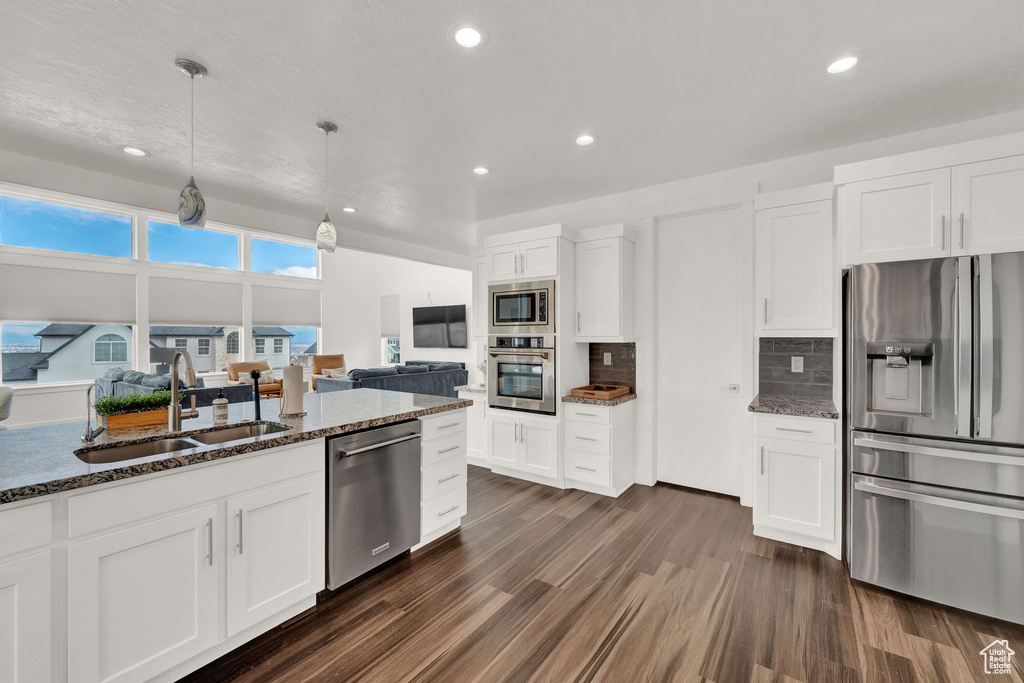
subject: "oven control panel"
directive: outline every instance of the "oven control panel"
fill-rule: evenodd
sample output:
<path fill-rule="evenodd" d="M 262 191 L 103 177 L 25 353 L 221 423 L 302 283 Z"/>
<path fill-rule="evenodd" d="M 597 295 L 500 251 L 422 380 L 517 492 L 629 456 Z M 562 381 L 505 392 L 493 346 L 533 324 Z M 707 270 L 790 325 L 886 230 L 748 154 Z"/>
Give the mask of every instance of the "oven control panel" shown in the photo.
<path fill-rule="evenodd" d="M 542 335 L 540 336 L 508 337 L 504 336 L 497 336 L 491 337 L 490 344 L 491 348 L 509 349 L 526 348 L 554 348 L 554 337 Z"/>

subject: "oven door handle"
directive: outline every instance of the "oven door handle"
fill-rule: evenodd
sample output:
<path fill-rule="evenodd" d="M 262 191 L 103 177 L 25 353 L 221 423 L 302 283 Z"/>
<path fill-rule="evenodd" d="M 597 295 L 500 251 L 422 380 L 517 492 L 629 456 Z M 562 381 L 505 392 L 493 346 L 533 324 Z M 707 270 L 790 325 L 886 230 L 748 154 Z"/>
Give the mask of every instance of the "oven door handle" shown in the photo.
<path fill-rule="evenodd" d="M 960 510 L 1024 520 L 1024 510 L 1012 509 L 929 495 L 858 481 L 854 485 L 855 489 L 868 493 L 901 499 L 913 502 L 920 502 Z"/>
<path fill-rule="evenodd" d="M 538 356 L 546 360 L 549 358 L 549 352 L 544 351 L 536 352 L 532 351 L 512 352 L 504 353 L 491 351 L 493 352 L 489 352 L 490 357 L 511 356 Z"/>

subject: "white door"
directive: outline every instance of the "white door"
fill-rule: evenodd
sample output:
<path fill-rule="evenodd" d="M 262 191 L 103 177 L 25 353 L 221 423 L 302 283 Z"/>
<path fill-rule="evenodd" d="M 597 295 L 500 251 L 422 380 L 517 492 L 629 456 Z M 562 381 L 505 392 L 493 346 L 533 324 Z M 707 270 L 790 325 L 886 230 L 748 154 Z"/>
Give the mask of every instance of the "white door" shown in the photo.
<path fill-rule="evenodd" d="M 559 477 L 558 466 L 558 423 L 556 419 L 550 421 L 523 417 L 520 421 L 520 435 L 519 448 L 520 452 L 519 467 L 522 471 L 550 478 L 555 478 Z"/>
<path fill-rule="evenodd" d="M 617 237 L 595 241 L 578 243 L 576 249 L 577 340 L 607 337 L 621 336 L 621 270 L 620 266 L 621 242 Z"/>
<path fill-rule="evenodd" d="M 519 277 L 519 244 L 514 244 L 486 248 L 486 264 L 487 280 L 491 282 L 515 279 Z"/>
<path fill-rule="evenodd" d="M 832 328 L 833 268 L 832 201 L 826 200 L 757 211 L 758 256 L 758 284 L 757 311 L 760 329 L 768 330 L 827 330 Z"/>
<path fill-rule="evenodd" d="M 317 475 L 229 500 L 227 506 L 229 525 L 228 544 L 227 616 L 229 637 L 271 616 L 320 590 L 324 583 L 323 538 L 323 479 Z"/>
<path fill-rule="evenodd" d="M 758 441 L 757 479 L 754 508 L 754 520 L 755 524 L 827 540 L 835 540 L 835 447 L 828 445 L 765 439 Z"/>
<path fill-rule="evenodd" d="M 844 231 L 847 235 L 846 260 L 848 265 L 867 263 L 937 258 L 949 255 L 951 246 L 950 199 L 950 169 L 944 168 L 852 183 L 843 187 Z"/>
<path fill-rule="evenodd" d="M 486 418 L 487 460 L 490 464 L 507 468 L 517 468 L 517 459 L 516 461 L 519 431 L 518 419 L 514 414 L 501 412 L 489 412 Z"/>
<path fill-rule="evenodd" d="M 655 365 L 657 389 L 657 480 L 732 495 L 742 494 L 740 455 L 750 452 L 750 420 L 746 406 L 753 397 L 748 377 L 752 367 L 754 333 L 751 306 L 753 298 L 753 217 L 750 204 L 655 220 L 657 263 L 657 361 Z M 738 391 L 727 388 L 738 384 Z"/>
<path fill-rule="evenodd" d="M 979 254 L 1024 251 L 1024 155 L 952 167 L 952 213 L 954 225 L 953 254 Z"/>
<path fill-rule="evenodd" d="M 32 683 L 52 680 L 52 666 L 53 652 L 51 642 L 51 551 L 44 552 L 0 564 L 0 681 L 12 683 Z"/>
<path fill-rule="evenodd" d="M 218 572 L 226 558 L 221 557 L 223 545 L 216 540 L 223 521 L 215 504 L 70 545 L 68 549 L 68 665 L 70 682 L 129 681 L 146 680 L 218 643 Z"/>
<path fill-rule="evenodd" d="M 532 280 L 555 277 L 558 273 L 558 238 L 547 238 L 539 240 L 524 242 L 519 244 L 520 262 L 519 279 Z"/>

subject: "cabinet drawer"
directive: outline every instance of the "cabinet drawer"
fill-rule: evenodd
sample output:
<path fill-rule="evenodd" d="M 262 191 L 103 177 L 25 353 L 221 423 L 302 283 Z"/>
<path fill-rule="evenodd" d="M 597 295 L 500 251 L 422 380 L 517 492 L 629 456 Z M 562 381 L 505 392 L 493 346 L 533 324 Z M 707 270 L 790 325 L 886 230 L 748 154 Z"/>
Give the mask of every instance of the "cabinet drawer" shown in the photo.
<path fill-rule="evenodd" d="M 465 487 L 467 483 L 467 464 L 464 456 L 450 459 L 423 469 L 421 477 L 421 498 L 423 502 L 431 501 L 452 492 L 461 487 Z"/>
<path fill-rule="evenodd" d="M 48 501 L 7 510 L 0 506 L 0 556 L 12 555 L 27 550 L 47 545 L 51 542 L 53 534 L 52 515 L 52 502 Z"/>
<path fill-rule="evenodd" d="M 421 443 L 421 464 L 424 468 L 454 457 L 465 456 L 467 448 L 467 434 L 463 432 Z"/>
<path fill-rule="evenodd" d="M 835 441 L 835 425 L 834 421 L 816 420 L 805 420 L 781 417 L 768 417 L 758 416 L 757 420 L 756 433 L 759 437 L 833 445 Z"/>
<path fill-rule="evenodd" d="M 565 474 L 566 478 L 602 486 L 611 486 L 611 462 L 610 457 L 566 449 L 565 454 Z"/>
<path fill-rule="evenodd" d="M 565 419 L 568 420 L 607 425 L 611 423 L 611 408 L 606 406 L 600 406 L 570 403 L 565 403 Z"/>
<path fill-rule="evenodd" d="M 600 455 L 610 455 L 610 427 L 606 426 L 568 421 L 565 424 L 565 448 L 578 450 Z"/>
<path fill-rule="evenodd" d="M 464 433 L 467 429 L 468 420 L 466 409 L 447 412 L 440 415 L 427 418 L 421 418 L 422 438 L 424 442 L 457 433 Z"/>
<path fill-rule="evenodd" d="M 465 515 L 467 510 L 467 488 L 463 486 L 458 489 L 441 497 L 423 504 L 421 510 L 421 535 L 425 536 Z"/>

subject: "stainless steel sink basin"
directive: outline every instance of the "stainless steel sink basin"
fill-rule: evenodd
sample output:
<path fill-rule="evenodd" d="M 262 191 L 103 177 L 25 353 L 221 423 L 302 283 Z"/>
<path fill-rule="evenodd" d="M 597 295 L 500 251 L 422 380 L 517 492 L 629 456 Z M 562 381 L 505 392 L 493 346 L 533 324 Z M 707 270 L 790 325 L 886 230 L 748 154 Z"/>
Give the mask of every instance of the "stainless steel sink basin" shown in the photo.
<path fill-rule="evenodd" d="M 187 438 L 209 445 L 250 438 L 288 431 L 291 427 L 269 423 L 253 423 L 217 430 L 191 434 Z"/>
<path fill-rule="evenodd" d="M 84 448 L 75 451 L 75 455 L 86 464 L 105 464 L 118 462 L 198 447 L 195 442 L 180 438 L 170 438 L 153 441 L 138 443 L 129 443 L 124 445 L 101 448 Z"/>

